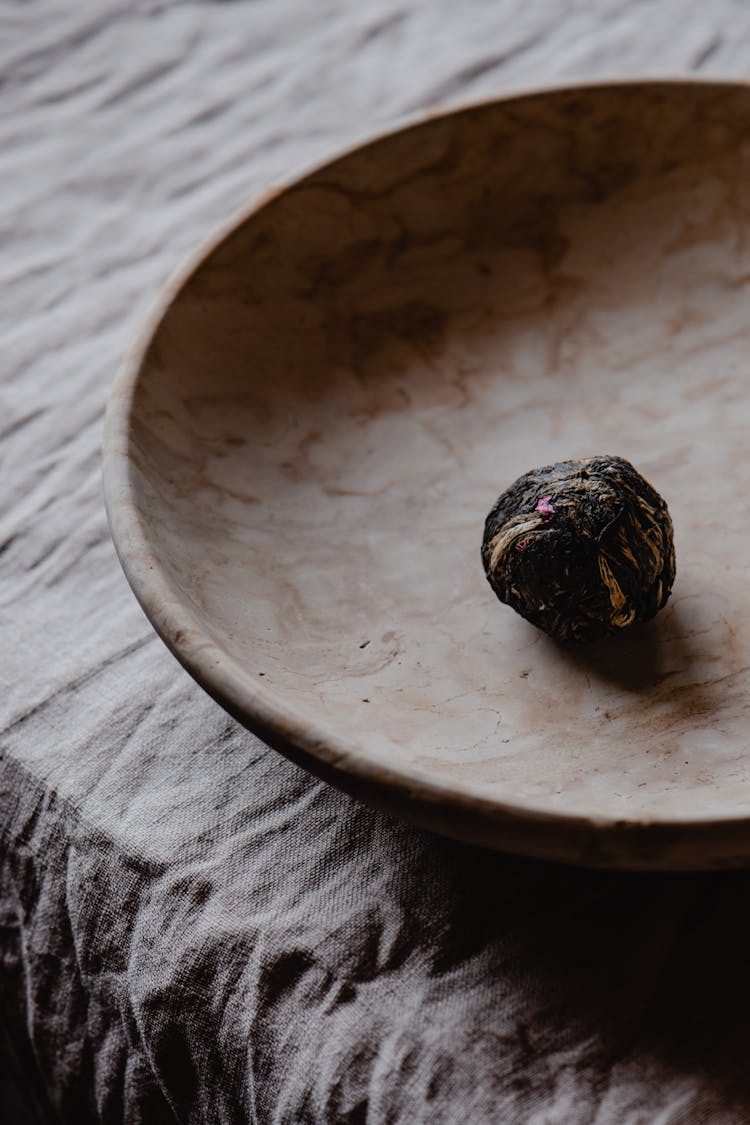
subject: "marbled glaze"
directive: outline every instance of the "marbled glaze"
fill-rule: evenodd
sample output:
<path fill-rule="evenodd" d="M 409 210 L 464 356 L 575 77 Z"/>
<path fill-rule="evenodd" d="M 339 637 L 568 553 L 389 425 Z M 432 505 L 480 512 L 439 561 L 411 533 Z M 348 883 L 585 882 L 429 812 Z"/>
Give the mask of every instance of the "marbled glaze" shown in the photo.
<path fill-rule="evenodd" d="M 164 309 L 125 365 L 110 402 L 104 480 L 115 541 L 136 594 L 164 639 L 200 682 L 251 728 L 328 778 L 441 831 L 539 855 L 625 866 L 706 866 L 750 862 L 750 706 L 749 459 L 750 249 L 750 92 L 742 86 L 667 83 L 543 93 L 433 118 L 343 157 L 253 208 L 165 298 Z M 628 457 L 667 499 L 673 517 L 680 570 L 669 607 L 641 631 L 581 652 L 563 649 L 496 602 L 478 557 L 485 514 L 498 493 L 526 468 L 606 450 Z"/>

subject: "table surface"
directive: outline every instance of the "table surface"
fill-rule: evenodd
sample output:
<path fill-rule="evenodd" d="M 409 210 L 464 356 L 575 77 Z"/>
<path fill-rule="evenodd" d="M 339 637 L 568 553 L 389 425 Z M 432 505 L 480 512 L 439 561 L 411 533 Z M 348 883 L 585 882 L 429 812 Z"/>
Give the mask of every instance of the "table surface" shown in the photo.
<path fill-rule="evenodd" d="M 316 1123 L 745 1122 L 750 1112 L 744 1031 L 750 995 L 750 875 L 640 876 L 566 869 L 487 853 L 404 826 L 307 776 L 231 721 L 186 675 L 150 630 L 119 571 L 102 508 L 99 452 L 104 402 L 119 360 L 160 284 L 206 234 L 236 208 L 299 169 L 420 110 L 519 89 L 601 76 L 699 74 L 742 78 L 750 65 L 750 7 L 737 0 L 574 0 L 568 2 L 409 0 L 255 0 L 219 2 L 11 0 L 0 8 L 0 422 L 3 495 L 0 505 L 0 974 L 6 1043 L 0 1114 L 11 1104 L 10 1069 L 33 1077 L 32 1115 L 66 1121 Z"/>

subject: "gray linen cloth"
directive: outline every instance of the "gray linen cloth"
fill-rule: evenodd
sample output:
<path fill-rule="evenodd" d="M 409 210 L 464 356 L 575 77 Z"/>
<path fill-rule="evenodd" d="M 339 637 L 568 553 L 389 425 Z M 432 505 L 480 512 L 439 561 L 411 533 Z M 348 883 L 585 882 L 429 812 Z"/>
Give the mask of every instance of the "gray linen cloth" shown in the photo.
<path fill-rule="evenodd" d="M 750 876 L 650 877 L 577 871 L 489 854 L 399 824 L 310 778 L 241 729 L 198 689 L 157 640 L 130 595 L 109 541 L 100 494 L 99 449 L 103 404 L 119 358 L 158 285 L 207 231 L 257 192 L 412 111 L 495 92 L 604 74 L 696 71 L 739 76 L 750 66 L 750 6 L 728 0 L 527 1 L 521 0 L 250 0 L 233 3 L 180 3 L 163 0 L 6 0 L 0 6 L 0 624 L 0 989 L 0 1117 L 5 1122 L 357 1123 L 361 1125 L 514 1122 L 622 1124 L 749 1121 Z"/>

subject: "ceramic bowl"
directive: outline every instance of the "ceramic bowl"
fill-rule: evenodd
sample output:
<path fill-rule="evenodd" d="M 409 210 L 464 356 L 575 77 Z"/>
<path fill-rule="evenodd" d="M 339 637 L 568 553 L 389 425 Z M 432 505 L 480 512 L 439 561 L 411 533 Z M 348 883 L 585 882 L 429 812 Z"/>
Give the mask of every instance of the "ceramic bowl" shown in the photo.
<path fill-rule="evenodd" d="M 668 81 L 553 90 L 473 106 L 426 119 L 367 143 L 266 197 L 225 230 L 170 287 L 118 378 L 109 404 L 104 455 L 105 491 L 113 537 L 129 582 L 155 628 L 185 667 L 226 709 L 270 744 L 335 784 L 430 829 L 501 849 L 588 864 L 644 868 L 700 868 L 750 862 L 750 436 L 750 92 L 743 86 Z M 669 502 L 675 528 L 677 579 L 669 605 L 651 624 L 590 648 L 562 648 L 495 600 L 479 561 L 484 517 L 497 496 L 516 476 L 537 465 L 605 453 L 629 458 Z"/>

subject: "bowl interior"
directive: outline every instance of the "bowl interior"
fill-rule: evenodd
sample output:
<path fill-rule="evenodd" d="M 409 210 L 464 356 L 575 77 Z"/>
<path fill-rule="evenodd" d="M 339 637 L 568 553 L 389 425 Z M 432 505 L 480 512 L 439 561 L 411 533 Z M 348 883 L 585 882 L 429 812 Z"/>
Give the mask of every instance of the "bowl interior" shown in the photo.
<path fill-rule="evenodd" d="M 742 88 L 660 84 L 548 93 L 464 110 L 391 135 L 318 171 L 257 209 L 206 258 L 173 300 L 146 352 L 132 390 L 127 433 L 130 495 L 145 544 L 178 605 L 190 612 L 193 649 L 205 640 L 231 664 L 238 699 L 260 689 L 283 721 L 288 712 L 360 759 L 514 806 L 593 818 L 663 821 L 746 815 L 750 810 L 747 668 L 750 663 L 750 461 L 748 457 L 750 312 L 750 95 Z M 562 649 L 497 602 L 484 579 L 479 553 L 484 517 L 499 492 L 524 470 L 556 460 L 604 453 L 627 456 L 667 499 L 674 520 L 678 575 L 670 605 L 651 625 L 589 649 Z"/>

